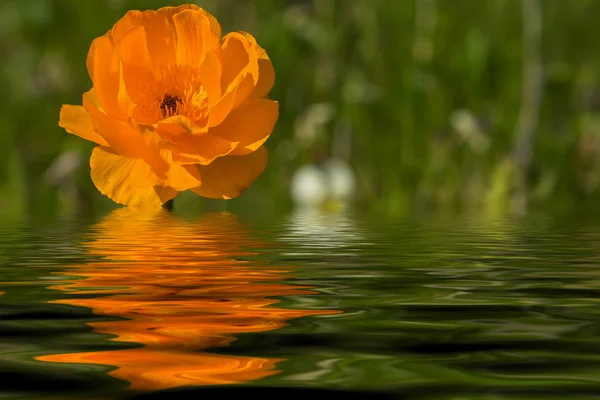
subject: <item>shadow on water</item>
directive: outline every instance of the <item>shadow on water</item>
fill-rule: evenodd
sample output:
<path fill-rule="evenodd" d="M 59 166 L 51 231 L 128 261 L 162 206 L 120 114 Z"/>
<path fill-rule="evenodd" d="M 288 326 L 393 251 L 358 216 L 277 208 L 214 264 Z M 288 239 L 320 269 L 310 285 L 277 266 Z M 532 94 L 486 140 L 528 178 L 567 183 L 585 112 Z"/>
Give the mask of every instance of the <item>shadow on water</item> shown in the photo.
<path fill-rule="evenodd" d="M 547 219 L 501 220 L 444 220 L 415 223 L 391 223 L 358 219 L 346 214 L 296 214 L 275 224 L 245 225 L 232 214 L 212 214 L 187 222 L 165 211 L 150 216 L 123 209 L 116 211 L 90 227 L 60 225 L 47 231 L 23 229 L 0 234 L 0 398 L 67 398 L 122 399 L 197 398 L 203 396 L 282 396 L 286 398 L 513 399 L 561 399 L 596 398 L 600 390 L 600 251 L 600 226 L 587 221 L 556 222 Z"/>

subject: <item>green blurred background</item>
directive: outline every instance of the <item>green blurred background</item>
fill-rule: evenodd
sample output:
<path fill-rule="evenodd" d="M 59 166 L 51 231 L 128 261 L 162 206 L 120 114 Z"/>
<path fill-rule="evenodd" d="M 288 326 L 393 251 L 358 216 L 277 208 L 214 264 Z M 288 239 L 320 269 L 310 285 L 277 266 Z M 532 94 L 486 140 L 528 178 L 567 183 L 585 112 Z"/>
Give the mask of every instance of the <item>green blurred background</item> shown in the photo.
<path fill-rule="evenodd" d="M 351 206 L 366 212 L 397 217 L 418 212 L 454 212 L 464 210 L 494 214 L 539 209 L 557 212 L 586 209 L 600 200 L 600 46 L 596 43 L 600 32 L 600 1 L 592 0 L 218 0 L 195 1 L 217 16 L 225 32 L 243 30 L 251 32 L 268 52 L 276 69 L 276 84 L 270 96 L 280 102 L 280 119 L 267 145 L 271 156 L 267 170 L 242 197 L 229 201 L 204 200 L 190 193 L 176 198 L 176 210 L 287 211 L 294 205 L 290 187 L 297 169 L 306 164 L 320 165 L 333 158 L 351 168 L 355 183 Z M 58 128 L 59 109 L 63 103 L 80 104 L 82 95 L 91 85 L 84 63 L 91 40 L 105 33 L 127 10 L 156 8 L 185 3 L 180 1 L 136 0 L 1 0 L 0 7 L 1 106 L 0 111 L 0 218 L 38 217 L 57 214 L 90 214 L 115 206 L 90 183 L 88 159 L 93 145 Z"/>

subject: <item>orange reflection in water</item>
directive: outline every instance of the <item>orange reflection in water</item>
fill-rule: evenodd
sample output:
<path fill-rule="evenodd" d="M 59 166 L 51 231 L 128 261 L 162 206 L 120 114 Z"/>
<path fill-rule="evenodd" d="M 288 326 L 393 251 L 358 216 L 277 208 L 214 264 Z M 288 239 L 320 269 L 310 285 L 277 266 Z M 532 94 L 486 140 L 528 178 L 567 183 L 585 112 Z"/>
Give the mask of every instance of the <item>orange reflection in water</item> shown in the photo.
<path fill-rule="evenodd" d="M 270 331 L 287 325 L 286 320 L 303 316 L 338 313 L 334 310 L 303 310 L 274 307 L 279 301 L 270 297 L 315 293 L 307 288 L 282 282 L 290 274 L 286 268 L 262 267 L 236 258 L 256 254 L 241 247 L 266 247 L 264 243 L 251 241 L 236 218 L 229 214 L 213 214 L 199 221 L 188 223 L 176 219 L 166 211 L 149 216 L 126 208 L 116 210 L 96 226 L 94 239 L 86 244 L 89 253 L 104 256 L 104 260 L 72 267 L 65 273 L 76 278 L 50 287 L 83 297 L 59 300 L 53 302 L 92 308 L 94 314 L 124 318 L 123 320 L 90 323 L 95 332 L 116 335 L 115 341 L 135 342 L 144 346 L 133 349 L 50 355 L 36 358 L 48 362 L 99 364 L 118 367 L 110 375 L 131 382 L 131 389 L 154 390 L 189 385 L 229 384 L 259 379 L 278 372 L 274 366 L 280 359 L 222 355 L 200 352 L 213 347 L 225 346 L 234 341 L 237 333 Z"/>

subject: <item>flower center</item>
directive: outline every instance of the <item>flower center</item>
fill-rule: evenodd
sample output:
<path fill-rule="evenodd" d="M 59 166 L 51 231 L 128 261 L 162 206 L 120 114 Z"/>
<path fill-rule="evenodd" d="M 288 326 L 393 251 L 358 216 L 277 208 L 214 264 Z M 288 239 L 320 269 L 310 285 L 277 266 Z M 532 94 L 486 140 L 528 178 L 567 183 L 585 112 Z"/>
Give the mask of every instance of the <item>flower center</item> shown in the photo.
<path fill-rule="evenodd" d="M 164 97 L 162 102 L 160 106 L 163 118 L 166 118 L 177 114 L 177 110 L 179 105 L 183 101 L 179 97 L 166 94 Z"/>

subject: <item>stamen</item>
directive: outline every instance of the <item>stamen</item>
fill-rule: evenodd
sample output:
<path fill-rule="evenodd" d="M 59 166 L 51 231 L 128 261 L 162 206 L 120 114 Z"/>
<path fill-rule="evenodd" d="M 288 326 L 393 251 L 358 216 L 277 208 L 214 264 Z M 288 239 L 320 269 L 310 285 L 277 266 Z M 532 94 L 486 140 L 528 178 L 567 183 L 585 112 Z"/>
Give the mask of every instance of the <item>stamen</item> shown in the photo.
<path fill-rule="evenodd" d="M 172 96 L 167 94 L 164 97 L 160 107 L 163 117 L 166 118 L 177 114 L 177 110 L 179 105 L 182 101 L 176 96 Z"/>

